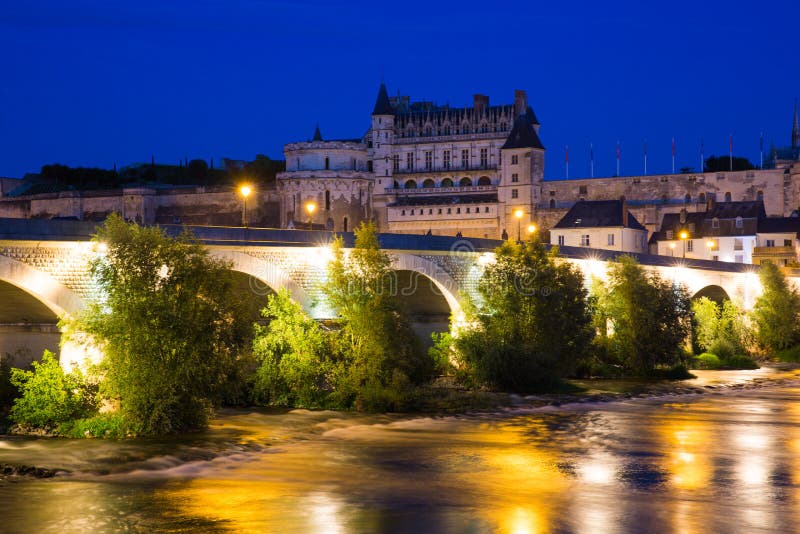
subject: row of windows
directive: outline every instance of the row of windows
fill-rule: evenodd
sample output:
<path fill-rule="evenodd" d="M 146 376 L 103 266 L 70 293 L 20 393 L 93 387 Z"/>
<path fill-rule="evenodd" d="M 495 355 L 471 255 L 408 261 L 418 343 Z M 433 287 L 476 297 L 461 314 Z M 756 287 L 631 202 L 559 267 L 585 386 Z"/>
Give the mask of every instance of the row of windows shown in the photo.
<path fill-rule="evenodd" d="M 479 164 L 481 168 L 487 168 L 489 165 L 489 158 L 490 156 L 488 148 L 481 148 L 479 152 Z M 444 150 L 442 154 L 442 166 L 445 170 L 451 168 L 453 161 L 451 150 Z M 424 159 L 424 170 L 432 170 L 434 161 L 433 151 L 424 151 L 423 155 Z M 470 153 L 469 149 L 463 149 L 460 151 L 461 163 L 461 168 L 470 168 Z M 405 160 L 405 170 L 410 171 L 415 170 L 415 158 L 413 152 L 407 152 Z M 394 154 L 392 157 L 393 168 L 394 172 L 399 172 L 401 159 L 399 154 Z"/>
<path fill-rule="evenodd" d="M 417 215 L 425 215 L 425 208 L 418 208 L 420 209 L 401 210 L 401 216 L 406 216 L 407 214 L 411 216 Z M 465 207 L 465 213 L 468 214 L 473 213 L 477 214 L 481 213 L 482 207 L 479 206 L 475 207 Z M 449 208 L 435 208 L 438 215 L 444 214 L 444 209 L 449 216 L 454 208 L 447 207 Z M 483 213 L 490 213 L 490 206 L 483 206 Z M 460 207 L 455 207 L 455 214 L 462 214 L 462 208 Z M 434 215 L 434 208 L 428 208 L 427 213 L 429 215 Z"/>
<path fill-rule="evenodd" d="M 507 130 L 507 123 L 502 122 L 497 125 L 490 126 L 489 124 L 484 122 L 479 125 L 473 132 L 472 128 L 467 122 L 458 127 L 452 127 L 449 125 L 445 125 L 438 129 L 430 125 L 425 126 L 419 131 L 411 124 L 400 134 L 402 138 L 419 136 L 424 137 L 430 137 L 440 135 L 446 136 L 453 135 L 458 135 L 474 133 L 481 133 L 503 132 Z"/>
<path fill-rule="evenodd" d="M 473 185 L 482 186 L 491 186 L 491 179 L 486 176 L 482 176 L 474 183 L 471 178 L 465 177 L 458 182 L 458 187 L 472 187 Z M 418 183 L 414 180 L 410 179 L 405 181 L 403 185 L 403 189 L 418 189 Z M 449 178 L 444 178 L 438 186 L 444 188 L 455 187 L 455 184 L 453 180 Z M 427 179 L 422 182 L 421 187 L 424 188 L 435 188 L 437 183 L 432 179 Z M 399 189 L 401 184 L 397 181 L 394 181 L 394 188 Z"/>

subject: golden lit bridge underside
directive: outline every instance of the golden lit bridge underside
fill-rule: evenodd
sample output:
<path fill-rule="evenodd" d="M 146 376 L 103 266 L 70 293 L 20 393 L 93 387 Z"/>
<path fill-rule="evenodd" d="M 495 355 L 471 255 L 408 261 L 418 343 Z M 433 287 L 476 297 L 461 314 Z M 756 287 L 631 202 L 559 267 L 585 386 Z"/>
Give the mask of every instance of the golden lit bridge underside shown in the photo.
<path fill-rule="evenodd" d="M 90 222 L 0 219 L 0 296 L 5 305 L 0 305 L 0 325 L 55 324 L 57 316 L 78 312 L 97 291 L 88 269 L 90 262 L 99 253 L 89 240 L 97 227 Z M 261 303 L 268 292 L 286 288 L 311 316 L 320 319 L 333 317 L 319 289 L 325 280 L 333 234 L 329 232 L 218 227 L 188 227 L 207 246 L 212 255 L 230 261 L 233 270 L 246 275 L 243 290 L 251 292 L 254 299 Z M 494 259 L 491 251 L 501 243 L 493 240 L 463 239 L 441 236 L 381 234 L 381 246 L 392 256 L 397 275 L 391 289 L 404 300 L 416 321 L 431 324 L 431 329 L 445 329 L 448 315 L 460 316 L 459 297 L 463 294 L 474 295 L 483 267 Z M 707 295 L 712 298 L 732 297 L 749 309 L 760 291 L 757 277 L 751 266 L 699 260 L 684 260 L 641 254 L 637 259 L 647 268 L 659 272 L 663 277 L 686 285 L 692 295 Z M 560 250 L 564 258 L 580 267 L 589 283 L 592 277 L 604 278 L 607 264 L 617 254 L 600 250 L 565 247 Z M 178 235 L 184 228 L 179 226 L 164 226 L 169 233 Z M 343 234 L 346 246 L 353 246 L 353 234 Z M 0 352 L 7 351 L 0 338 Z"/>

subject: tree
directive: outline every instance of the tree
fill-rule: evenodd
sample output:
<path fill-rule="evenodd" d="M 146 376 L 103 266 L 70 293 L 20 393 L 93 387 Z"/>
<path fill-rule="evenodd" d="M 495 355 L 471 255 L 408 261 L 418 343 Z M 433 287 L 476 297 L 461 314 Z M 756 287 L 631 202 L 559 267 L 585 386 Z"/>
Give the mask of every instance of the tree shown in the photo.
<path fill-rule="evenodd" d="M 790 286 L 786 278 L 777 266 L 770 262 L 765 262 L 760 266 L 759 275 L 763 291 L 761 296 L 756 300 L 753 312 L 753 318 L 757 329 L 756 338 L 761 346 L 772 351 L 777 351 L 797 347 L 800 343 L 800 295 L 797 290 Z"/>
<path fill-rule="evenodd" d="M 552 386 L 572 371 L 578 360 L 588 353 L 594 333 L 591 324 L 591 308 L 579 269 L 556 258 L 557 251 L 547 252 L 537 239 L 523 244 L 507 241 L 495 251 L 495 262 L 486 267 L 479 281 L 478 290 L 482 301 L 469 319 L 473 325 L 455 337 L 456 352 L 462 372 L 475 383 L 503 389 L 525 392 Z"/>
<path fill-rule="evenodd" d="M 721 156 L 717 157 L 713 155 L 704 160 L 704 172 L 724 172 L 733 171 L 752 170 L 756 168 L 747 158 L 741 157 L 733 157 L 731 160 L 730 156 Z"/>
<path fill-rule="evenodd" d="M 674 366 L 682 363 L 682 347 L 689 336 L 691 325 L 690 299 L 685 287 L 676 285 L 664 280 L 656 273 L 647 273 L 631 256 L 622 256 L 608 267 L 608 281 L 597 293 L 598 304 L 595 325 L 610 325 L 610 328 L 600 328 L 603 343 L 614 362 L 637 374 L 647 375 L 660 366 Z"/>
<path fill-rule="evenodd" d="M 341 329 L 337 338 L 337 361 L 332 374 L 336 389 L 335 395 L 340 405 L 352 404 L 372 410 L 389 408 L 401 387 L 408 383 L 419 383 L 431 377 L 434 368 L 432 359 L 423 353 L 396 293 L 397 285 L 389 256 L 381 250 L 374 223 L 361 223 L 355 231 L 355 246 L 346 258 L 341 238 L 333 243 L 333 258 L 329 265 L 329 278 L 324 290 L 330 305 L 338 313 Z"/>
<path fill-rule="evenodd" d="M 105 356 L 101 366 L 104 378 L 103 391 L 118 402 L 121 412 L 132 426 L 144 434 L 160 434 L 204 426 L 225 385 L 227 376 L 232 370 L 238 353 L 245 343 L 250 325 L 244 323 L 235 291 L 230 265 L 210 257 L 205 249 L 188 234 L 172 239 L 159 228 L 128 224 L 113 214 L 98 231 L 93 240 L 106 245 L 108 251 L 93 263 L 92 272 L 105 296 L 104 300 L 91 303 L 73 327 L 94 336 L 103 348 Z"/>
<path fill-rule="evenodd" d="M 288 290 L 281 290 L 278 294 L 269 296 L 267 305 L 261 314 L 270 322 L 265 326 L 257 326 L 253 343 L 255 355 L 260 364 L 255 376 L 253 397 L 256 402 L 273 405 L 315 407 L 320 406 L 329 392 L 327 377 L 330 364 L 328 340 L 318 323 L 305 314 L 299 304 L 291 300 Z"/>
<path fill-rule="evenodd" d="M 695 353 L 708 352 L 717 356 L 726 364 L 731 364 L 736 357 L 739 361 L 744 361 L 747 348 L 751 343 L 751 332 L 744 312 L 733 302 L 727 299 L 720 305 L 704 296 L 692 302 L 693 322 L 693 344 L 695 348 Z"/>

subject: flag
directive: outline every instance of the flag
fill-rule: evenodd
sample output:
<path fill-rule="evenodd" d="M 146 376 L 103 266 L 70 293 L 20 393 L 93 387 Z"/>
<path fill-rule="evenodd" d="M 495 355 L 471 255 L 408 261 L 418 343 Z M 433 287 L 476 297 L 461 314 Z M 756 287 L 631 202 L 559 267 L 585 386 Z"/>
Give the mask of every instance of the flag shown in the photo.
<path fill-rule="evenodd" d="M 590 160 L 593 161 L 593 145 L 594 144 L 590 143 Z"/>
<path fill-rule="evenodd" d="M 616 151 L 616 159 L 619 160 L 621 155 L 620 141 L 617 142 Z"/>
<path fill-rule="evenodd" d="M 673 136 L 672 141 L 671 153 L 674 158 L 675 154 L 675 139 Z"/>
<path fill-rule="evenodd" d="M 647 144 L 645 139 L 644 143 L 644 147 L 643 151 L 645 158 L 647 154 Z"/>
<path fill-rule="evenodd" d="M 565 152 L 565 162 L 568 163 L 569 163 L 569 150 L 568 145 L 566 145 Z"/>

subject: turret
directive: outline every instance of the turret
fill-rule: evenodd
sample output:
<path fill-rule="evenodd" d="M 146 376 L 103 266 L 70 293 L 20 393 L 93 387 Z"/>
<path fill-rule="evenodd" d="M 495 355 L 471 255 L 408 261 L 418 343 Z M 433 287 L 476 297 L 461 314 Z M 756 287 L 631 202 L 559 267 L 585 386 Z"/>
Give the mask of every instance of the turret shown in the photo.
<path fill-rule="evenodd" d="M 389 98 L 385 83 L 381 83 L 372 115 L 371 144 L 369 155 L 375 179 L 374 190 L 376 194 L 384 194 L 386 187 L 391 188 L 393 184 L 393 167 L 391 158 L 394 130 L 395 111 Z"/>

